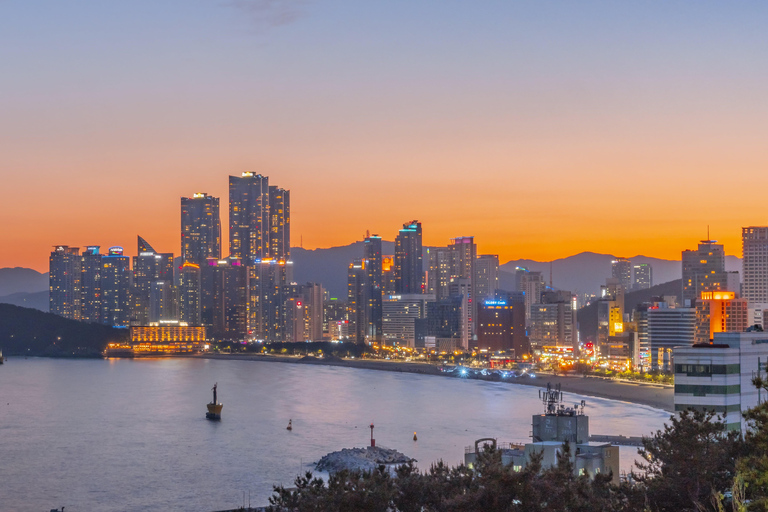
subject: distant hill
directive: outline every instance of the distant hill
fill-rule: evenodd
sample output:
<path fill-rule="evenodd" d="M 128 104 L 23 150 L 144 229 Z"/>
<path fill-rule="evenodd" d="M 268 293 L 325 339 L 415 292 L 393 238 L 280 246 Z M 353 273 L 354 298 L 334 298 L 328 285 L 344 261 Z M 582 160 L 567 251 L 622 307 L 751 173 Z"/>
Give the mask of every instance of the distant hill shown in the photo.
<path fill-rule="evenodd" d="M 0 297 L 18 293 L 33 293 L 49 290 L 48 274 L 38 272 L 33 269 L 18 267 L 12 268 L 0 268 Z"/>
<path fill-rule="evenodd" d="M 681 301 L 682 289 L 682 278 L 669 282 L 656 285 L 648 289 L 631 292 L 625 294 L 625 313 L 630 312 L 637 305 L 644 302 L 649 302 L 652 297 L 661 296 L 676 296 L 678 301 Z M 579 326 L 580 339 L 583 341 L 589 339 L 595 340 L 597 333 L 598 322 L 597 315 L 597 302 L 594 302 L 578 310 L 577 315 Z"/>
<path fill-rule="evenodd" d="M 114 341 L 128 341 L 128 330 L 71 320 L 52 314 L 39 311 L 35 309 L 21 307 L 8 304 L 0 304 L 0 347 L 2 347 L 4 356 L 29 355 L 62 356 L 99 356 L 108 343 Z"/>
<path fill-rule="evenodd" d="M 611 263 L 617 256 L 613 255 L 585 252 L 565 258 L 551 261 L 552 268 L 553 286 L 560 289 L 584 293 L 598 293 L 601 285 L 605 283 L 605 279 L 611 276 Z M 652 266 L 654 283 L 665 283 L 682 278 L 682 268 L 681 261 L 667 260 L 639 255 L 629 258 L 634 265 L 646 263 Z M 500 267 L 501 271 L 513 273 L 516 266 L 525 267 L 530 270 L 543 272 L 546 281 L 549 282 L 550 262 L 540 262 L 532 260 L 522 259 L 507 262 Z M 741 271 L 741 259 L 734 256 L 726 256 L 726 271 Z M 512 279 L 511 275 L 502 274 L 501 279 Z"/>
<path fill-rule="evenodd" d="M 45 312 L 49 312 L 49 290 L 32 293 L 24 292 L 20 292 L 0 297 L 0 303 L 10 304 L 18 306 L 36 309 Z"/>

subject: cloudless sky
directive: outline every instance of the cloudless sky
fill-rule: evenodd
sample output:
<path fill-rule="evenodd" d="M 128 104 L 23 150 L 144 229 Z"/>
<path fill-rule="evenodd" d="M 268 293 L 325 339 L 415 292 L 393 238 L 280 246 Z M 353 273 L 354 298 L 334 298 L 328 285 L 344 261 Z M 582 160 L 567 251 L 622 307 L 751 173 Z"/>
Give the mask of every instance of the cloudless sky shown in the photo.
<path fill-rule="evenodd" d="M 768 4 L 756 1 L 429 1 L 133 0 L 129 2 L 0 0 L 0 266 L 26 266 L 45 271 L 52 244 L 123 246 L 133 255 L 138 234 L 159 250 L 179 253 L 179 198 L 201 191 L 221 197 L 224 239 L 227 231 L 227 175 L 252 170 L 269 176 L 270 183 L 292 190 L 292 245 L 311 248 L 341 245 L 362 239 L 366 229 L 392 240 L 401 224 L 416 218 L 423 223 L 425 245 L 444 245 L 454 236 L 475 235 L 481 253 L 498 253 L 503 261 L 515 258 L 552 259 L 587 250 L 630 256 L 638 254 L 674 259 L 706 235 L 707 224 L 729 254 L 740 254 L 741 226 L 768 224 L 768 30 Z"/>

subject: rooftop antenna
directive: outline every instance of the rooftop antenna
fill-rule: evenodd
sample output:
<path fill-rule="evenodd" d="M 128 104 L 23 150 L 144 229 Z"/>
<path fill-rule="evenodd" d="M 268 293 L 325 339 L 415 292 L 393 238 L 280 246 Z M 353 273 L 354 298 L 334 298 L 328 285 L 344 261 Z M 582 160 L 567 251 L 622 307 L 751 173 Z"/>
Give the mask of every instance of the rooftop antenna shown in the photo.
<path fill-rule="evenodd" d="M 366 230 L 366 238 L 370 238 L 370 231 L 368 230 Z"/>
<path fill-rule="evenodd" d="M 550 261 L 550 267 L 549 278 L 550 276 L 549 283 L 549 287 L 552 288 L 553 288 L 553 263 L 554 262 Z"/>

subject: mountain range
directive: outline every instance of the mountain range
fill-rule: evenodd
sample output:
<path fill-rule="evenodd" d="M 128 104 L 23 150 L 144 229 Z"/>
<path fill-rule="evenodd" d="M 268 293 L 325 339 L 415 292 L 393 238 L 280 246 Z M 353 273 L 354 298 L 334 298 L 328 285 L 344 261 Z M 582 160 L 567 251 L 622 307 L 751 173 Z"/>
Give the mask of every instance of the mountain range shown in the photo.
<path fill-rule="evenodd" d="M 541 271 L 548 283 L 551 269 L 553 286 L 558 289 L 584 293 L 598 293 L 600 287 L 611 274 L 611 261 L 617 258 L 613 255 L 584 252 L 576 255 L 547 262 L 523 259 L 509 261 L 500 266 L 500 289 L 511 290 L 515 285 L 515 267 L 525 267 L 533 271 Z M 331 297 L 343 299 L 347 296 L 347 272 L 349 263 L 363 256 L 363 242 L 359 241 L 348 245 L 319 249 L 291 248 L 294 271 L 294 280 L 299 283 L 312 282 L 322 283 Z M 0 303 L 8 303 L 47 311 L 48 274 L 21 267 L 9 268 L 0 268 Z M 648 263 L 653 267 L 653 283 L 663 283 L 681 279 L 682 275 L 680 260 L 667 260 L 639 255 L 629 258 L 633 264 Z M 726 270 L 741 271 L 741 259 L 734 256 L 726 256 Z M 383 240 L 382 247 L 383 254 L 394 254 L 394 242 Z M 424 262 L 426 266 L 428 248 L 424 248 Z"/>

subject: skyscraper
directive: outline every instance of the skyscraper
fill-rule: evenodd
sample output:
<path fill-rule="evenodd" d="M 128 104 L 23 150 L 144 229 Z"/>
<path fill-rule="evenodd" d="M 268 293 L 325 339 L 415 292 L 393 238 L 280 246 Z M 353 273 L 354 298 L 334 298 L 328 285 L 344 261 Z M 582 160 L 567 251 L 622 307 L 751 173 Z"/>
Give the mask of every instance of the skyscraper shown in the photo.
<path fill-rule="evenodd" d="M 197 326 L 201 325 L 201 267 L 194 263 L 186 262 L 180 267 L 179 314 L 179 320 L 190 325 Z"/>
<path fill-rule="evenodd" d="M 759 303 L 768 303 L 768 227 L 757 227 L 753 226 L 742 228 L 743 270 L 743 280 L 742 295 L 750 304 Z"/>
<path fill-rule="evenodd" d="M 350 340 L 354 342 L 361 343 L 365 341 L 366 323 L 366 302 L 365 295 L 366 285 L 366 272 L 364 259 L 357 259 L 349 265 L 348 276 L 347 312 L 348 326 L 348 332 Z"/>
<path fill-rule="evenodd" d="M 377 235 L 370 235 L 364 240 L 365 282 L 365 318 L 366 322 L 365 333 L 366 340 L 377 341 L 382 337 L 382 320 L 383 316 L 382 305 L 383 294 L 382 277 L 382 239 Z"/>
<path fill-rule="evenodd" d="M 693 306 L 703 291 L 722 291 L 728 289 L 728 275 L 725 271 L 725 260 L 724 247 L 715 240 L 702 240 L 699 244 L 697 250 L 686 250 L 682 252 L 682 277 L 683 281 L 682 304 Z M 730 290 L 738 292 L 740 290 Z"/>
<path fill-rule="evenodd" d="M 415 220 L 403 225 L 397 236 L 395 243 L 395 293 L 400 294 L 413 294 L 422 293 L 423 270 L 422 255 L 423 251 L 422 240 L 422 230 L 421 223 Z"/>
<path fill-rule="evenodd" d="M 123 247 L 115 246 L 109 248 L 108 253 L 101 258 L 102 265 L 101 284 L 102 297 L 101 301 L 102 307 L 102 321 L 105 325 L 118 326 L 128 326 L 130 317 L 130 289 L 131 275 L 129 258 L 123 255 Z"/>
<path fill-rule="evenodd" d="M 200 266 L 205 264 L 207 258 L 221 258 L 221 227 L 219 203 L 219 198 L 210 196 L 204 193 L 196 193 L 191 197 L 181 197 L 181 252 L 182 262 L 189 262 Z"/>
<path fill-rule="evenodd" d="M 100 246 L 88 246 L 81 256 L 81 320 L 93 323 L 100 323 L 102 310 L 101 297 L 101 290 L 102 256 L 99 252 Z"/>
<path fill-rule="evenodd" d="M 499 285 L 499 260 L 498 255 L 480 255 L 475 262 L 475 274 L 476 296 L 479 302 L 487 298 L 493 298 Z M 482 305 L 481 302 L 478 307 Z"/>
<path fill-rule="evenodd" d="M 173 282 L 173 253 L 157 253 L 151 245 L 138 235 L 138 255 L 133 257 L 133 281 L 131 291 L 131 325 L 147 325 L 150 320 L 150 303 L 152 291 L 152 283 L 159 281 Z"/>
<path fill-rule="evenodd" d="M 612 278 L 617 279 L 623 285 L 625 290 L 630 290 L 632 287 L 632 264 L 630 260 L 622 257 L 620 257 L 612 261 Z"/>
<path fill-rule="evenodd" d="M 270 215 L 269 252 L 269 256 L 278 260 L 290 260 L 290 191 L 274 186 L 269 186 L 269 211 Z"/>
<path fill-rule="evenodd" d="M 59 245 L 51 252 L 49 260 L 49 309 L 51 313 L 74 320 L 79 320 L 81 313 L 81 259 L 79 253 L 79 247 L 71 247 L 64 245 Z"/>
<path fill-rule="evenodd" d="M 269 257 L 269 239 L 270 225 L 269 192 L 268 177 L 250 172 L 243 172 L 240 177 L 234 176 L 229 176 L 229 237 L 230 257 L 242 259 L 249 266 L 254 259 L 261 259 Z"/>
<path fill-rule="evenodd" d="M 284 333 L 282 315 L 282 311 L 285 301 L 284 292 L 287 284 L 290 280 L 292 262 L 268 258 L 261 260 L 257 260 L 248 268 L 249 276 L 249 295 L 248 299 L 249 309 L 249 335 L 252 339 L 268 341 L 285 341 L 283 337 Z"/>
<path fill-rule="evenodd" d="M 634 276 L 632 289 L 637 290 L 650 289 L 653 285 L 653 274 L 651 265 L 643 263 L 634 266 Z"/>

